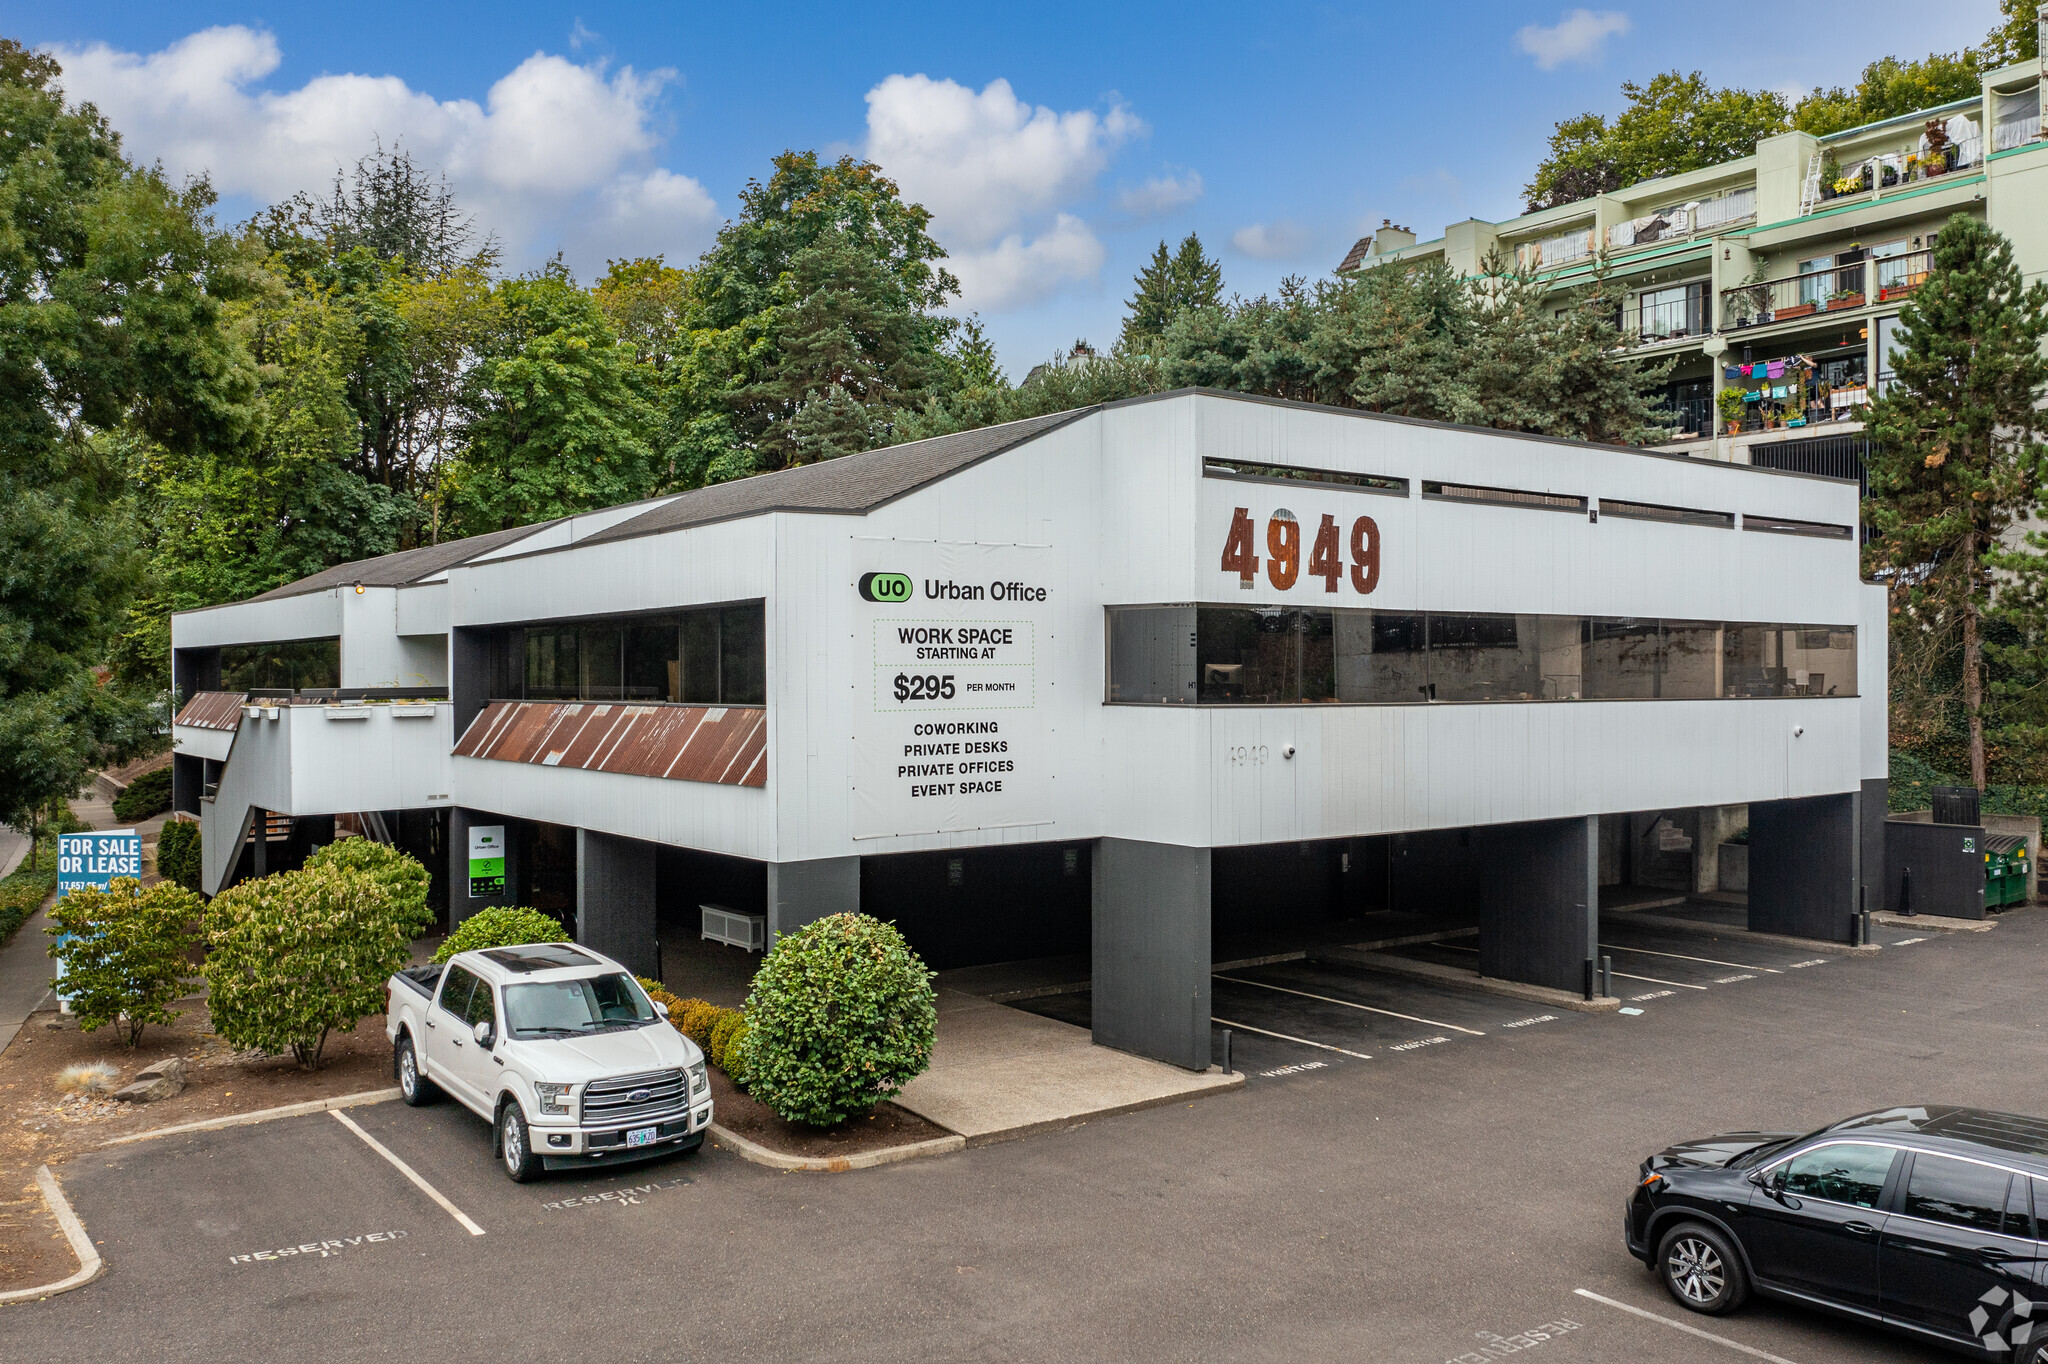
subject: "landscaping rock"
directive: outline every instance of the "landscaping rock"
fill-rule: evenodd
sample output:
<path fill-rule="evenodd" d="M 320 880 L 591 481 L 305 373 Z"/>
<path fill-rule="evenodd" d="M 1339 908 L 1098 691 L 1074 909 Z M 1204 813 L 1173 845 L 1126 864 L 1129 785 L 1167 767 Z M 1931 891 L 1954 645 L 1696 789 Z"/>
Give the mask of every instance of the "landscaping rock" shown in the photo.
<path fill-rule="evenodd" d="M 170 1098 L 182 1092 L 186 1085 L 186 1066 L 182 1058 L 170 1057 L 155 1063 L 140 1073 L 134 1081 L 115 1092 L 114 1097 L 117 1101 L 131 1103 L 148 1103 Z"/>

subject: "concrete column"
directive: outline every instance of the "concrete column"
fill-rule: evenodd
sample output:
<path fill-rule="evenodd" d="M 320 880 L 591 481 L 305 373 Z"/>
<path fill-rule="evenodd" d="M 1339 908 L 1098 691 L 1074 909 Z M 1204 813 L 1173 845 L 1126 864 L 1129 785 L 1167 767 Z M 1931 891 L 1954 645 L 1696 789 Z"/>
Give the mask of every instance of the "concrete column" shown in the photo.
<path fill-rule="evenodd" d="M 268 812 L 260 807 L 252 807 L 250 818 L 253 842 L 252 863 L 252 876 L 257 879 L 267 875 L 268 851 Z"/>
<path fill-rule="evenodd" d="M 524 852 L 516 823 L 487 812 L 457 807 L 450 809 L 446 849 L 449 925 L 451 930 L 480 909 L 520 903 Z M 471 897 L 468 860 L 469 832 L 471 825 L 502 825 L 506 827 L 506 866 L 505 889 L 498 895 Z"/>
<path fill-rule="evenodd" d="M 656 844 L 578 828 L 576 879 L 577 941 L 619 961 L 636 974 L 652 977 L 659 974 L 655 889 Z"/>
<path fill-rule="evenodd" d="M 1746 805 L 1702 807 L 1699 812 L 1699 836 L 1695 851 L 1695 877 L 1693 889 L 1697 893 L 1709 893 L 1719 890 L 1720 845 L 1746 826 L 1748 818 Z"/>
<path fill-rule="evenodd" d="M 818 919 L 841 913 L 858 913 L 861 909 L 860 859 L 858 855 L 767 864 L 767 944 L 771 949 L 779 937 Z"/>
<path fill-rule="evenodd" d="M 1584 989 L 1584 962 L 1598 956 L 1598 903 L 1599 819 L 1593 816 L 1488 827 L 1477 841 L 1482 867 L 1479 927 L 1480 974 L 1577 993 Z"/>
<path fill-rule="evenodd" d="M 1098 841 L 1092 868 L 1092 1030 L 1094 1042 L 1202 1072 L 1211 1060 L 1211 861 L 1209 849 L 1104 838 Z"/>
<path fill-rule="evenodd" d="M 1750 930 L 1842 942 L 1851 940 L 1851 916 L 1858 907 L 1860 792 L 1751 803 L 1748 923 Z"/>
<path fill-rule="evenodd" d="M 1866 908 L 1874 913 L 1884 908 L 1885 841 L 1884 830 L 1888 807 L 1888 778 L 1865 779 L 1861 784 L 1859 808 L 1857 817 L 1859 862 L 1857 882 L 1859 897 L 1856 907 L 1859 911 Z M 2030 878 L 2035 859 L 2029 856 Z"/>

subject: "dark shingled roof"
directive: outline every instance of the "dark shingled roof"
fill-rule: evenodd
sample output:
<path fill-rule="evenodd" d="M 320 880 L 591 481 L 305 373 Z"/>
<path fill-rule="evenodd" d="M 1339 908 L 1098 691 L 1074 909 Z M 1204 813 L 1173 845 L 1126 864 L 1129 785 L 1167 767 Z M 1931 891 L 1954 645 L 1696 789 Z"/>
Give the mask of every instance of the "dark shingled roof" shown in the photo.
<path fill-rule="evenodd" d="M 1337 268 L 1336 273 L 1341 274 L 1359 269 L 1366 257 L 1372 253 L 1373 235 L 1369 234 L 1358 239 L 1344 259 Z"/>
<path fill-rule="evenodd" d="M 581 547 L 778 511 L 861 515 L 916 489 L 1017 446 L 1088 414 L 1095 408 L 1082 408 L 883 448 L 700 488 L 576 542 Z"/>
<path fill-rule="evenodd" d="M 552 521 L 477 535 L 410 550 L 338 565 L 245 600 L 257 602 L 285 598 L 362 583 L 366 586 L 395 587 L 419 582 L 475 557 L 536 533 Z"/>

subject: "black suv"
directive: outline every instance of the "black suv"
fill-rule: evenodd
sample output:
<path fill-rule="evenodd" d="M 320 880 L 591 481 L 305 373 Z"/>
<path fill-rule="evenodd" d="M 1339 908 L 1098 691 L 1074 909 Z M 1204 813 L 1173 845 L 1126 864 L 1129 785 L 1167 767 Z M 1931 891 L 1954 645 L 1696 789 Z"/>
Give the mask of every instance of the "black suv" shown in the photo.
<path fill-rule="evenodd" d="M 1625 1219 L 1628 1251 L 1656 1272 L 1681 1305 L 1706 1314 L 1733 1311 L 1751 1292 L 1823 1308 L 1975 1355 L 2026 1364 L 2048 1363 L 2048 1280 L 2048 1120 L 1954 1106 L 1899 1107 L 1842 1121 L 1809 1135 L 1739 1133 L 1677 1145 L 1644 1161 Z"/>

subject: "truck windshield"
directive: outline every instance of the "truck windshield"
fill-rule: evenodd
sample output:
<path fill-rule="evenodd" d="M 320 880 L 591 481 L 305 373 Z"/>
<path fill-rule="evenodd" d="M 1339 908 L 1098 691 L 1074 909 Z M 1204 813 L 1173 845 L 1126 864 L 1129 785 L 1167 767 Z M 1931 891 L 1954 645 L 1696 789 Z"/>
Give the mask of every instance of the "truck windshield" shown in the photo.
<path fill-rule="evenodd" d="M 630 976 L 620 973 L 582 979 L 507 985 L 504 990 L 507 1034 L 514 1036 L 569 1032 L 582 1033 L 611 1028 L 642 1026 L 656 1019 L 652 1006 Z"/>

